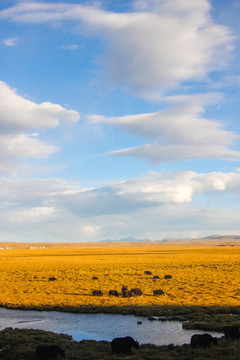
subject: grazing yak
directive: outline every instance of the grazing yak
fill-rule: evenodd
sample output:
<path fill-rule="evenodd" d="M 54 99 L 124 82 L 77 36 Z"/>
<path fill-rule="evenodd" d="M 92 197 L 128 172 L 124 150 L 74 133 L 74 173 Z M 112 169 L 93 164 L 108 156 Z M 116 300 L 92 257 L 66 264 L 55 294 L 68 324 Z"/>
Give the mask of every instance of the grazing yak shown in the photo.
<path fill-rule="evenodd" d="M 121 291 L 122 294 L 129 289 L 128 288 L 128 287 L 124 285 L 123 284 Z"/>
<path fill-rule="evenodd" d="M 65 357 L 65 351 L 62 349 L 57 345 L 41 345 L 36 348 L 36 358 L 38 359 L 45 360 L 54 359 L 59 355 L 61 355 L 63 357 Z"/>
<path fill-rule="evenodd" d="M 197 346 L 202 347 L 210 347 L 210 344 L 213 343 L 217 345 L 218 344 L 217 339 L 217 338 L 212 337 L 212 335 L 206 333 L 204 334 L 196 334 L 192 335 L 191 340 L 191 346 L 192 348 L 196 348 Z"/>
<path fill-rule="evenodd" d="M 157 275 L 153 276 L 153 279 L 159 279 L 161 278 Z"/>
<path fill-rule="evenodd" d="M 154 290 L 153 293 L 154 296 L 165 295 L 165 292 L 163 290 L 159 289 L 158 290 Z"/>
<path fill-rule="evenodd" d="M 225 326 L 224 329 L 224 334 L 227 339 L 228 340 L 232 339 L 230 340 L 240 339 L 240 333 L 238 327 L 239 326 Z"/>
<path fill-rule="evenodd" d="M 142 293 L 141 289 L 137 288 L 132 288 L 130 291 L 133 297 L 134 296 L 142 296 L 143 292 Z"/>
<path fill-rule="evenodd" d="M 126 298 L 127 297 L 132 297 L 133 295 L 131 291 L 129 290 L 124 290 L 126 291 L 122 292 L 122 297 Z"/>
<path fill-rule="evenodd" d="M 98 277 L 97 276 L 93 276 L 92 279 L 93 280 L 98 280 Z"/>
<path fill-rule="evenodd" d="M 172 275 L 166 275 L 165 274 L 164 279 L 171 279 L 172 277 Z"/>
<path fill-rule="evenodd" d="M 132 295 L 131 291 L 129 291 L 127 286 L 123 285 L 121 291 L 122 298 L 123 297 L 132 297 Z"/>
<path fill-rule="evenodd" d="M 144 274 L 147 275 L 152 275 L 152 272 L 148 271 L 144 271 Z"/>
<path fill-rule="evenodd" d="M 54 277 L 50 277 L 49 276 L 48 281 L 55 281 L 58 280 Z"/>
<path fill-rule="evenodd" d="M 101 290 L 93 290 L 92 292 L 92 296 L 103 296 L 103 295 Z"/>
<path fill-rule="evenodd" d="M 109 290 L 109 296 L 114 296 L 119 297 L 119 295 L 118 291 L 114 290 Z"/>
<path fill-rule="evenodd" d="M 116 353 L 117 354 L 127 354 L 131 355 L 131 348 L 134 347 L 137 349 L 139 348 L 139 343 L 133 339 L 134 338 L 127 336 L 129 337 L 119 338 L 114 338 L 111 343 L 112 353 L 112 354 Z"/>

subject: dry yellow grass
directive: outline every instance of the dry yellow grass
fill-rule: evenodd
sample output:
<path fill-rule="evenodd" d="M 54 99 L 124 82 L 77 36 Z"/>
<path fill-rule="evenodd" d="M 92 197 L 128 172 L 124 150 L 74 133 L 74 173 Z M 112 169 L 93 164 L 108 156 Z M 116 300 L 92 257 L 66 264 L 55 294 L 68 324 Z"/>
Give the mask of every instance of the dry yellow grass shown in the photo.
<path fill-rule="evenodd" d="M 42 249 L 22 249 L 0 250 L 0 305 L 12 307 L 24 306 L 31 307 L 58 306 L 62 307 L 71 306 L 122 306 L 129 305 L 133 306 L 172 305 L 203 305 L 240 306 L 240 246 L 228 247 L 217 246 L 163 245 L 159 243 L 135 243 L 133 244 L 85 244 L 58 246 Z M 129 289 L 137 287 L 143 291 L 142 297 L 123 298 L 109 297 L 108 292 L 111 288 L 120 291 L 123 284 L 127 285 Z M 103 293 L 103 297 L 95 297 L 91 295 L 93 289 L 100 289 Z M 164 296 L 153 296 L 153 290 L 161 289 L 165 292 Z M 172 275 L 171 280 L 163 279 L 166 274 Z M 145 270 L 151 271 L 152 275 L 144 275 Z M 57 281 L 48 281 L 49 277 L 55 277 Z M 92 280 L 94 276 L 98 276 L 98 280 Z M 159 275 L 160 279 L 152 278 Z"/>

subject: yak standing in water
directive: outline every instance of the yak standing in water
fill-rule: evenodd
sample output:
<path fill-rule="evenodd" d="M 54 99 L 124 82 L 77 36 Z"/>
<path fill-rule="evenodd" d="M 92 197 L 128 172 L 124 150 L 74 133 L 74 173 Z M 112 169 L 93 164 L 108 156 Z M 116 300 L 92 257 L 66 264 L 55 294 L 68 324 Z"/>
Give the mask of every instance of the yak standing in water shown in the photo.
<path fill-rule="evenodd" d="M 133 339 L 134 338 L 127 336 L 129 337 L 119 338 L 114 338 L 111 343 L 112 353 L 121 354 L 127 354 L 131 355 L 131 348 L 134 347 L 137 349 L 139 348 L 139 343 Z"/>

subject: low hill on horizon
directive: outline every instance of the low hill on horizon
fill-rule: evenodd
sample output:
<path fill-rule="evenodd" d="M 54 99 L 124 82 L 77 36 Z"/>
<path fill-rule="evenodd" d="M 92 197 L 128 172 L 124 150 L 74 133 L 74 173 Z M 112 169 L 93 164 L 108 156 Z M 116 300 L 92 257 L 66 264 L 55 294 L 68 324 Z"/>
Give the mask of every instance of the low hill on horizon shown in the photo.
<path fill-rule="evenodd" d="M 189 238 L 181 239 L 167 238 L 159 240 L 142 239 L 128 238 L 120 239 L 116 240 L 112 239 L 103 240 L 98 242 L 51 242 L 46 243 L 44 242 L 39 243 L 27 242 L 0 242 L 0 250 L 23 249 L 38 249 L 63 248 L 90 247 L 90 248 L 114 246 L 140 246 L 146 244 L 150 246 L 156 244 L 167 246 L 168 245 L 199 245 L 228 246 L 240 246 L 240 235 L 213 235 L 208 237 L 198 238 Z"/>

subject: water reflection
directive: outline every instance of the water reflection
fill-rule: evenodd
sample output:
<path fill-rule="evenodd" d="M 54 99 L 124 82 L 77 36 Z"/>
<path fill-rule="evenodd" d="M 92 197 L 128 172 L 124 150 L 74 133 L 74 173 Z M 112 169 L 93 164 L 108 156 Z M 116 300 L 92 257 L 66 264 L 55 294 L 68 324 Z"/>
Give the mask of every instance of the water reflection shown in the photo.
<path fill-rule="evenodd" d="M 158 345 L 169 345 L 167 344 L 181 345 L 185 343 L 190 343 L 190 338 L 193 333 L 202 333 L 202 331 L 182 330 L 182 323 L 177 321 L 150 321 L 146 318 L 132 315 L 104 314 L 79 314 L 65 313 L 53 311 L 47 312 L 15 310 L 11 310 L 0 308 L 0 330 L 9 327 L 24 329 L 37 329 L 72 335 L 73 339 L 79 341 L 84 339 L 89 340 L 103 340 L 110 341 L 115 337 L 131 336 L 141 344 L 151 343 Z M 138 320 L 142 322 L 142 325 L 137 324 Z M 220 334 L 212 333 L 215 336 L 220 336 Z"/>

